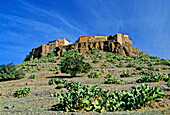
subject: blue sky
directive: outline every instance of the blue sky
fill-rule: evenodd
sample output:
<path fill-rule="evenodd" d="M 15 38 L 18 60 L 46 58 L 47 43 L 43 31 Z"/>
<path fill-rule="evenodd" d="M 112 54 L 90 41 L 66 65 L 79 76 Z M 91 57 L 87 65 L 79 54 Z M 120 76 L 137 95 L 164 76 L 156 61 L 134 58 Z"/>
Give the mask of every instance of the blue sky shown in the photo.
<path fill-rule="evenodd" d="M 31 49 L 47 43 L 50 41 L 65 37 L 67 40 L 74 43 L 79 36 L 88 35 L 113 35 L 116 33 L 128 34 L 132 40 L 133 46 L 138 47 L 140 51 L 144 51 L 153 56 L 157 56 L 163 58 L 170 59 L 170 0 L 0 0 L 0 64 L 6 64 L 12 62 L 16 63 L 21 63 L 31 50 Z"/>

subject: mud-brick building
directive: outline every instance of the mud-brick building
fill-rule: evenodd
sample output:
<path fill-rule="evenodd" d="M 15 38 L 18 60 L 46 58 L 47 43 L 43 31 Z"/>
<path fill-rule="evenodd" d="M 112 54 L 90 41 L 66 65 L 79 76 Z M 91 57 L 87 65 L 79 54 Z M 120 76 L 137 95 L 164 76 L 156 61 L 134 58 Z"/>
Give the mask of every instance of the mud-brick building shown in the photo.
<path fill-rule="evenodd" d="M 94 49 L 94 48 L 101 51 L 109 52 L 113 52 L 123 56 L 127 55 L 128 56 L 133 56 L 142 54 L 146 54 L 144 52 L 140 52 L 139 49 L 132 46 L 132 39 L 129 39 L 129 36 L 124 34 L 116 33 L 113 37 L 112 35 L 108 36 L 91 36 L 93 35 L 87 36 L 80 36 L 77 41 L 73 44 L 69 43 L 65 38 L 63 39 L 59 39 L 54 41 L 50 41 L 48 44 L 44 44 L 37 48 L 32 49 L 32 52 L 26 57 L 25 61 L 41 57 L 42 55 L 46 55 L 50 52 L 53 51 L 57 54 L 55 55 L 61 55 L 62 53 L 63 52 L 72 49 L 78 50 L 81 53 Z"/>
<path fill-rule="evenodd" d="M 50 52 L 55 50 L 55 48 L 61 46 L 65 46 L 70 44 L 72 44 L 68 42 L 65 38 L 61 39 L 60 38 L 57 40 L 51 41 L 47 44 L 42 44 L 40 47 L 32 49 L 32 50 L 29 54 L 29 56 L 28 54 L 25 60 L 37 58 L 40 58 L 43 54 L 45 56 L 46 55 Z"/>

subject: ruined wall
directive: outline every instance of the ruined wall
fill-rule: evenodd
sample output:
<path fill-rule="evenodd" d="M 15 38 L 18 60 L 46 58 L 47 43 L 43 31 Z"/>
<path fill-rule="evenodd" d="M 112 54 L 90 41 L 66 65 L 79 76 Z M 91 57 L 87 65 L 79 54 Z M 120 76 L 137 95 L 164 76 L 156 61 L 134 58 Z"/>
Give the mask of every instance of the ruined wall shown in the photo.
<path fill-rule="evenodd" d="M 56 47 L 67 45 L 70 44 L 67 40 L 66 41 L 64 37 L 63 39 L 53 40 L 55 41 L 50 41 L 48 44 L 44 44 L 37 48 L 32 49 L 32 51 L 28 54 L 30 55 L 27 55 L 24 61 L 31 60 L 36 58 L 40 58 L 42 54 L 43 55 L 46 56 L 49 52 L 53 51 L 57 48 Z"/>
<path fill-rule="evenodd" d="M 117 33 L 117 34 L 114 35 L 115 40 L 121 44 L 122 46 L 122 41 L 123 43 L 122 38 L 122 34 Z"/>
<path fill-rule="evenodd" d="M 132 39 L 129 39 L 128 35 L 122 35 L 122 43 L 124 44 L 128 44 L 132 45 Z"/>
<path fill-rule="evenodd" d="M 50 48 L 49 45 L 45 44 L 44 43 L 41 47 L 42 51 L 41 49 L 41 55 L 46 55 L 50 52 Z"/>
<path fill-rule="evenodd" d="M 92 35 L 88 36 L 80 36 L 76 42 L 74 43 L 87 42 L 88 42 L 88 39 L 92 37 Z"/>
<path fill-rule="evenodd" d="M 53 51 L 57 46 L 58 48 L 58 41 L 57 40 L 49 42 L 49 47 L 50 51 Z"/>
<path fill-rule="evenodd" d="M 121 44 L 121 45 L 126 44 L 132 45 L 132 40 L 131 38 L 130 40 L 128 35 L 116 33 L 114 36 L 115 40 Z"/>

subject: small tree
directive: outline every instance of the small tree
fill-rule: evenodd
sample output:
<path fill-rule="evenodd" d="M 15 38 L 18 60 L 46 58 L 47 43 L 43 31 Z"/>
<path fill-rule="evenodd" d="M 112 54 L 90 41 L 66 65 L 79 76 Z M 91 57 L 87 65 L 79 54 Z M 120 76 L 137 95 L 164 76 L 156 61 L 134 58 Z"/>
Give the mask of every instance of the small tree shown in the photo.
<path fill-rule="evenodd" d="M 85 73 L 89 72 L 92 67 L 90 64 L 83 61 L 84 57 L 77 52 L 79 51 L 75 51 L 72 49 L 73 50 L 66 51 L 62 54 L 63 58 L 61 59 L 60 64 L 61 67 L 60 68 L 62 73 L 68 73 L 72 76 L 76 76 L 76 74 L 81 73 Z"/>

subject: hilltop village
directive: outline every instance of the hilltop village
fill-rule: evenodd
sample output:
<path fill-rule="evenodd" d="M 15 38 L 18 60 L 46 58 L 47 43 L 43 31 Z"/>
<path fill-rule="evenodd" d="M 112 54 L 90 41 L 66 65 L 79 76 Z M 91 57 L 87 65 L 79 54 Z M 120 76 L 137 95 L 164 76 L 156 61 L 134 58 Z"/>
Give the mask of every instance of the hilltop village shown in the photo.
<path fill-rule="evenodd" d="M 144 52 L 140 52 L 139 49 L 132 46 L 132 39 L 129 39 L 129 36 L 124 34 L 117 33 L 113 36 L 112 35 L 108 36 L 91 36 L 93 35 L 87 36 L 80 36 L 77 41 L 73 44 L 74 43 L 69 43 L 65 38 L 56 40 L 55 41 L 51 41 L 47 44 L 42 44 L 40 47 L 32 49 L 32 51 L 27 56 L 24 61 L 32 60 L 36 58 L 40 58 L 42 55 L 44 56 L 48 54 L 49 52 L 54 51 L 58 56 L 61 55 L 62 52 L 67 51 L 71 49 L 73 49 L 77 50 L 81 53 L 91 50 L 94 48 L 95 48 L 101 51 L 109 52 L 113 52 L 123 56 L 133 56 L 147 54 Z"/>

